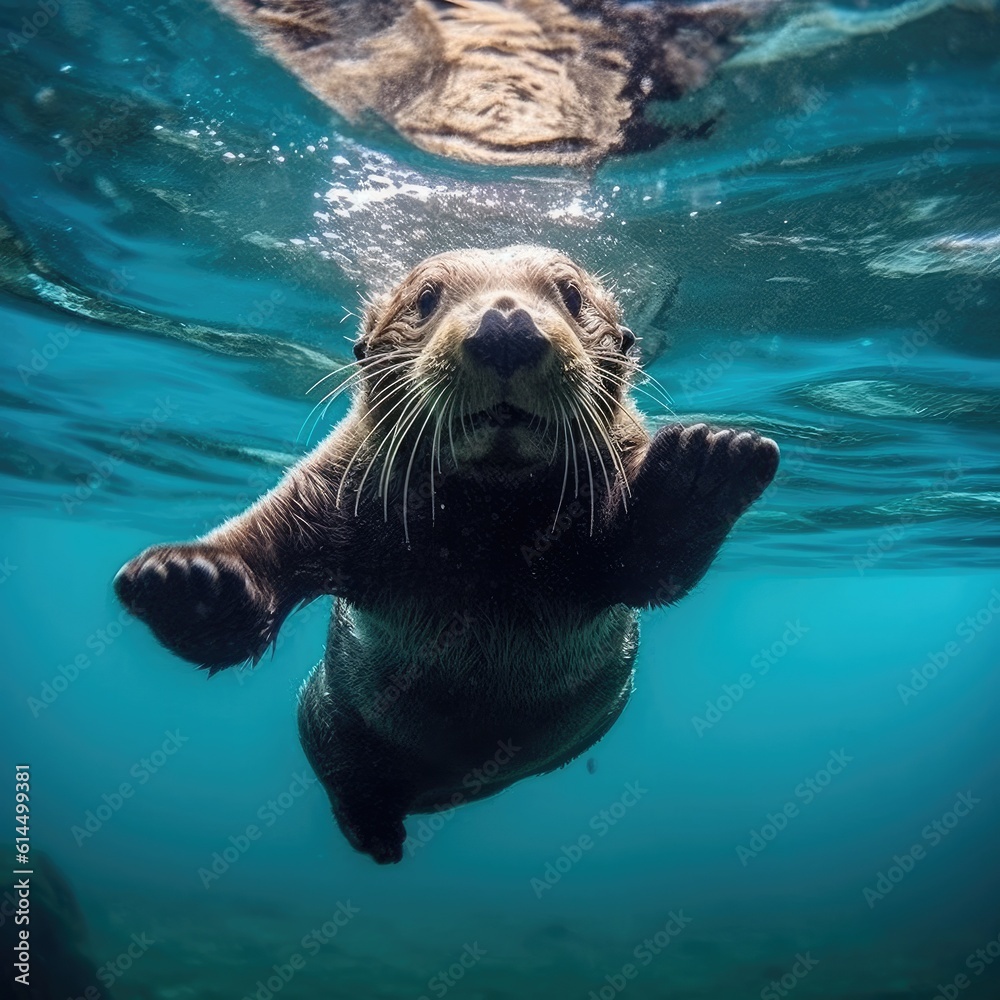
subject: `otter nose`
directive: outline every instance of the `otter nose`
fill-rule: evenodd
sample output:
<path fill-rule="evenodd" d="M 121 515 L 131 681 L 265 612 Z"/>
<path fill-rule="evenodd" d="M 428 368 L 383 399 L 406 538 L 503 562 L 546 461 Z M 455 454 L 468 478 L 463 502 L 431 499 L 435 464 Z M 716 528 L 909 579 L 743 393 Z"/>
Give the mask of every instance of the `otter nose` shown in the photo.
<path fill-rule="evenodd" d="M 485 312 L 475 333 L 464 341 L 465 350 L 474 361 L 485 367 L 491 368 L 504 378 L 509 378 L 516 370 L 538 363 L 549 350 L 549 342 L 539 331 L 528 313 L 523 309 L 517 309 L 506 315 L 492 307 Z"/>

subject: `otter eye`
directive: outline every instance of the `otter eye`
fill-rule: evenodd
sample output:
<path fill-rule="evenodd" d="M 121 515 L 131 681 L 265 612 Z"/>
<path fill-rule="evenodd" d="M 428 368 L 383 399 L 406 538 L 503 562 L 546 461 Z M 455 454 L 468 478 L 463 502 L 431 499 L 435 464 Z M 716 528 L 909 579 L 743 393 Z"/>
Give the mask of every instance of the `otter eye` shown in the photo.
<path fill-rule="evenodd" d="M 421 319 L 426 319 L 436 308 L 439 303 L 441 294 L 441 290 L 440 286 L 434 285 L 430 285 L 423 288 L 420 293 L 417 300 L 417 307 Z"/>
<path fill-rule="evenodd" d="M 621 348 L 622 354 L 627 354 L 634 347 L 636 340 L 634 333 L 628 327 L 620 327 L 620 331 L 622 336 Z"/>
<path fill-rule="evenodd" d="M 558 288 L 564 304 L 566 308 L 573 317 L 579 317 L 583 303 L 582 295 L 578 287 L 573 282 L 565 281 L 559 284 Z"/>

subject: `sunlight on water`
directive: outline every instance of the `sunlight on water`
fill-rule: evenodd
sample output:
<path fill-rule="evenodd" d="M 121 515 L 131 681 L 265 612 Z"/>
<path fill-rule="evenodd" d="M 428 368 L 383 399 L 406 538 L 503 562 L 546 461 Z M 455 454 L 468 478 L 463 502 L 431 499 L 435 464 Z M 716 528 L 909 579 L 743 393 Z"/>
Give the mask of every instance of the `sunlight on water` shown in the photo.
<path fill-rule="evenodd" d="M 11 397 L 26 400 L 39 385 L 58 399 L 94 359 L 91 341 L 124 335 L 160 337 L 168 369 L 187 345 L 244 363 L 217 372 L 213 404 L 184 409 L 170 425 L 196 448 L 177 446 L 176 460 L 211 508 L 224 497 L 197 470 L 197 454 L 292 450 L 307 388 L 347 357 L 362 294 L 387 288 L 419 258 L 444 248 L 535 241 L 562 247 L 615 284 L 632 323 L 681 414 L 747 422 L 782 436 L 785 449 L 805 446 L 809 424 L 829 416 L 804 404 L 848 394 L 853 384 L 877 384 L 895 398 L 933 392 L 943 364 L 969 350 L 980 359 L 974 400 L 995 414 L 996 368 L 986 362 L 989 290 L 998 265 L 996 201 L 986 136 L 996 135 L 997 109 L 975 84 L 975 58 L 990 58 L 982 12 L 964 9 L 941 16 L 963 61 L 922 74 L 902 64 L 935 59 L 935 3 L 913 2 L 877 11 L 824 10 L 793 16 L 782 29 L 752 43 L 712 87 L 663 112 L 677 119 L 725 110 L 712 141 L 672 144 L 655 153 L 608 164 L 590 178 L 550 170 L 514 178 L 417 154 L 386 133 L 370 140 L 341 126 L 227 26 L 175 3 L 168 13 L 133 10 L 125 19 L 87 4 L 88 21 L 105 16 L 112 26 L 96 52 L 78 52 L 72 19 L 57 23 L 8 59 L 9 176 L 3 279 L 9 294 L 52 307 L 30 319 L 45 326 L 14 345 Z M 91 473 L 90 441 L 104 433 L 82 398 L 54 404 L 81 413 L 40 442 L 13 435 L 7 470 L 21 505 L 46 505 Z M 726 557 L 741 560 L 744 543 L 767 547 L 780 515 L 823 562 L 838 562 L 796 513 L 828 507 L 831 498 L 803 484 L 826 479 L 819 467 L 784 489 L 765 528 L 751 516 Z M 853 413 L 854 450 L 893 437 L 915 476 L 941 447 L 937 432 L 919 423 L 894 424 L 909 411 L 882 404 Z M 150 463 L 126 463 L 103 483 L 91 509 L 113 510 L 119 496 L 148 490 Z M 978 434 L 961 433 L 944 451 L 961 453 L 977 493 L 994 468 L 984 422 Z M 273 418 L 263 439 L 257 422 L 234 422 L 227 413 L 233 376 Z M 932 560 L 939 525 L 914 531 L 892 559 Z M 205 62 L 180 51 L 180 39 L 203 45 L 214 32 L 226 35 Z M 832 53 L 822 64 L 807 57 L 819 24 Z M 12 72 L 17 58 L 51 70 L 44 81 Z M 50 457 L 46 474 L 27 456 L 41 444 Z M 201 384 L 179 377 L 193 398 L 205 392 Z M 119 95 L 112 111 L 103 113 L 103 94 Z M 889 80 L 867 71 L 882 58 Z"/>

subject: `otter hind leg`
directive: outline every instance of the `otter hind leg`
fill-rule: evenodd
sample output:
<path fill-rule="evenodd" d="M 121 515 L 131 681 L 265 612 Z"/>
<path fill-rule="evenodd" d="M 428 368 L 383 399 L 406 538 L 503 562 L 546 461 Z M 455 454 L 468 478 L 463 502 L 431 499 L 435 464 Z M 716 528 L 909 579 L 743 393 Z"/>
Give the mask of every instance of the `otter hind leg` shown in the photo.
<path fill-rule="evenodd" d="M 383 865 L 402 861 L 406 833 L 403 821 L 413 800 L 413 790 L 406 756 L 373 733 L 360 717 L 335 704 L 325 682 L 325 666 L 321 663 L 313 672 L 301 691 L 299 703 L 299 730 L 302 747 L 311 766 L 327 792 L 336 822 L 351 846 Z"/>
<path fill-rule="evenodd" d="M 403 820 L 407 812 L 405 790 L 395 781 L 376 767 L 369 771 L 364 765 L 333 772 L 317 772 L 330 800 L 334 817 L 340 830 L 354 849 L 373 858 L 379 864 L 393 864 L 402 861 L 406 832 Z M 359 758 L 365 752 L 358 746 Z"/>
<path fill-rule="evenodd" d="M 371 857 L 379 864 L 393 864 L 402 861 L 406 833 L 402 814 L 396 815 L 368 808 L 357 803 L 347 806 L 343 800 L 336 800 L 331 792 L 334 816 L 341 831 L 354 849 Z"/>

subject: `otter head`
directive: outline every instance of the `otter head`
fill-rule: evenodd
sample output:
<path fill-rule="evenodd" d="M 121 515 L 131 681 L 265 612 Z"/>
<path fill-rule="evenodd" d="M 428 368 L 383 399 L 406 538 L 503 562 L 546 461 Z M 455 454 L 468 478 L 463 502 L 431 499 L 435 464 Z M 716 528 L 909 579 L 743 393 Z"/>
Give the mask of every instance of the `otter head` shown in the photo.
<path fill-rule="evenodd" d="M 636 415 L 625 394 L 637 367 L 632 332 L 622 325 L 618 302 L 598 281 L 563 254 L 536 246 L 513 246 L 498 250 L 465 250 L 439 254 L 418 264 L 393 292 L 369 306 L 355 350 L 362 373 L 360 402 L 368 450 L 381 455 L 382 484 L 415 466 L 508 477 L 549 465 L 574 470 L 573 475 L 616 478 L 625 439 L 636 432 Z"/>

